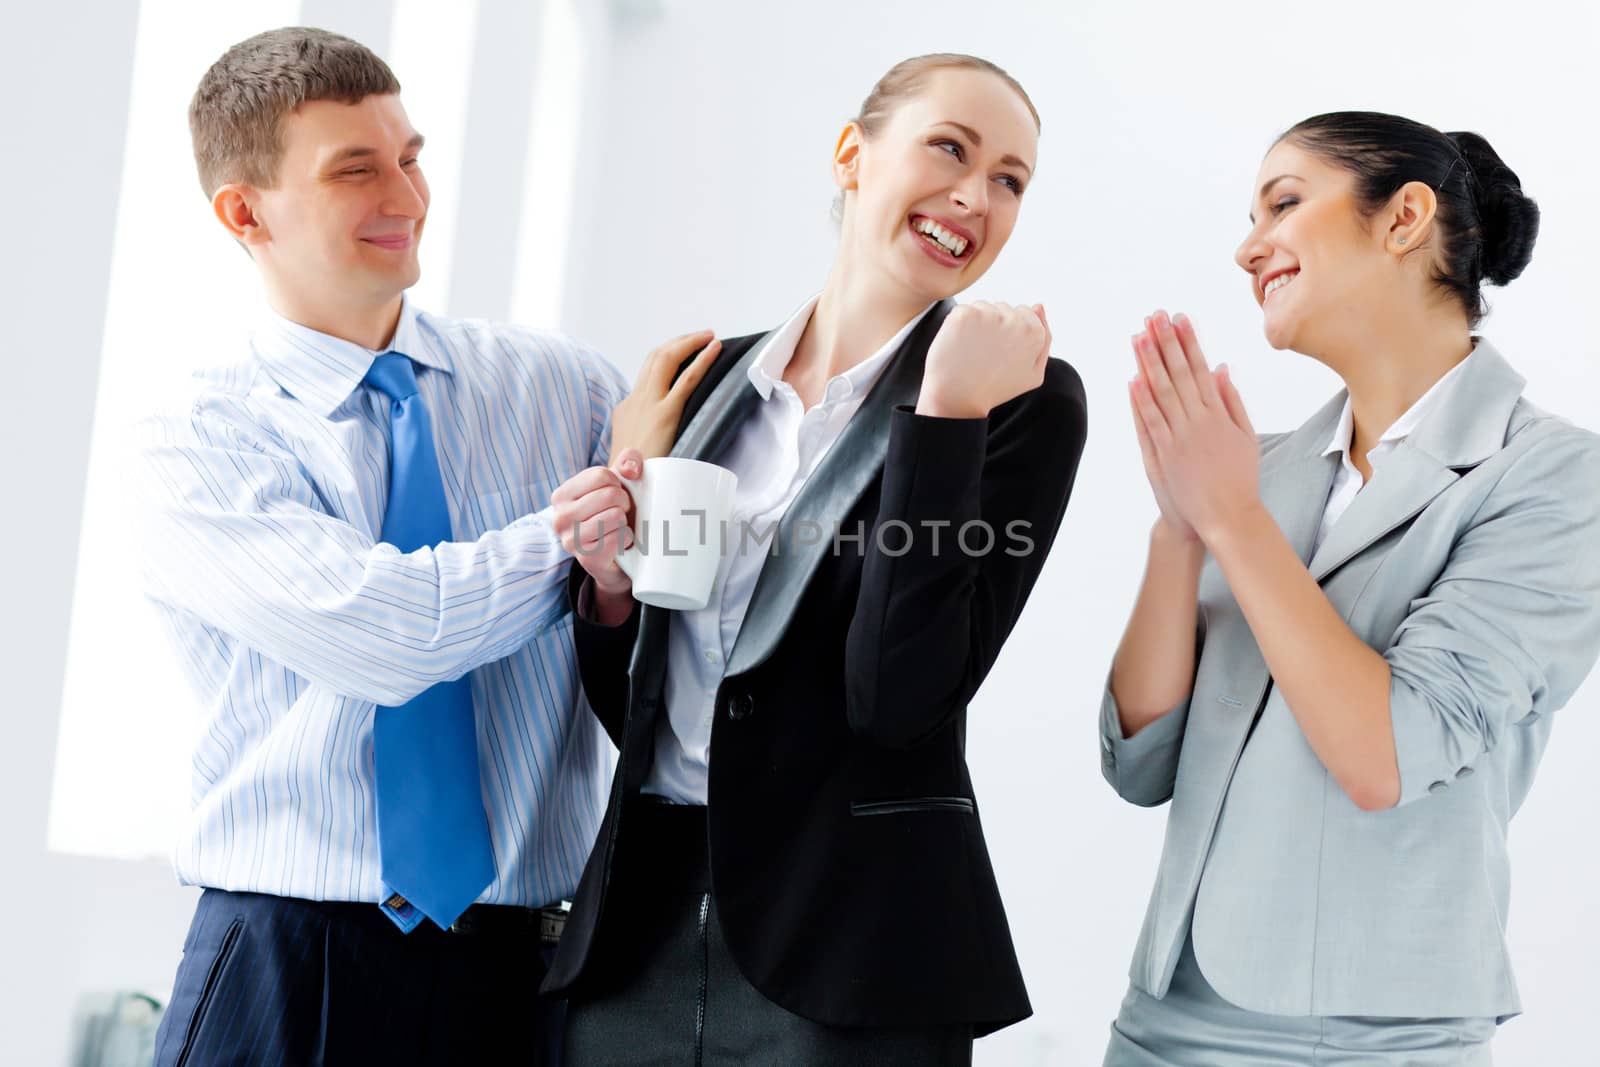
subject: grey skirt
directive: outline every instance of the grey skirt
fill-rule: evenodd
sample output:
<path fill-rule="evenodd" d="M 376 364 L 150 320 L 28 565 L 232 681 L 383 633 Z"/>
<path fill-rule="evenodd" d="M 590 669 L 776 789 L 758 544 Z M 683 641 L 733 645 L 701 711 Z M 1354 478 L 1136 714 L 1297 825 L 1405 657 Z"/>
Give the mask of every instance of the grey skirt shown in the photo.
<path fill-rule="evenodd" d="M 1493 1018 L 1396 1018 L 1349 1016 L 1278 1016 L 1249 1011 L 1223 1000 L 1203 977 L 1193 953 L 1192 942 L 1187 939 L 1166 997 L 1158 998 L 1131 987 L 1113 1024 L 1104 1067 L 1491 1067 L 1490 1041 L 1496 1026 Z"/>

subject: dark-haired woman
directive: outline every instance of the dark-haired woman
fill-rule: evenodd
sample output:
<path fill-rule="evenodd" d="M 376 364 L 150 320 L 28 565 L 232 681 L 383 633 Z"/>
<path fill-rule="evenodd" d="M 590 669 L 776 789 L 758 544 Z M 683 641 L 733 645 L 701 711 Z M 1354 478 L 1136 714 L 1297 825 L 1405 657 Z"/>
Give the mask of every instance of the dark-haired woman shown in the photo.
<path fill-rule="evenodd" d="M 1035 163 L 1039 120 L 1019 85 L 989 62 L 936 54 L 902 62 L 883 78 L 835 145 L 833 171 L 843 197 L 839 245 L 823 290 L 774 331 L 727 341 L 688 404 L 674 454 L 716 462 L 738 473 L 733 526 L 711 603 L 697 612 L 638 608 L 614 559 L 627 498 L 611 469 L 593 467 L 556 495 L 555 527 L 572 540 L 576 645 L 587 698 L 620 749 L 610 805 L 546 985 L 569 996 L 568 1063 L 597 1064 L 968 1064 L 975 1038 L 1030 1014 L 965 760 L 965 711 L 1022 610 L 1062 518 L 1086 433 L 1083 385 L 1070 365 L 1050 358 L 1042 308 L 951 301 L 984 274 L 1012 233 Z"/>
<path fill-rule="evenodd" d="M 1474 330 L 1484 311 L 1479 287 L 1515 279 L 1531 256 L 1539 213 L 1485 140 L 1375 113 L 1343 113 L 1314 117 L 1288 130 L 1264 159 L 1252 202 L 1252 228 L 1238 251 L 1273 347 L 1298 351 L 1331 367 L 1347 386 L 1294 432 L 1256 435 L 1225 369 L 1209 369 L 1189 321 L 1157 313 L 1133 339 L 1138 371 L 1129 392 L 1146 471 L 1159 506 L 1144 583 L 1109 676 L 1100 721 L 1103 771 L 1121 796 L 1140 805 L 1172 801 L 1163 856 L 1105 1062 L 1113 1067 L 1378 1064 L 1487 1065 L 1494 1024 L 1521 1011 L 1503 934 L 1507 913 L 1507 823 L 1526 795 L 1556 712 L 1573 694 L 1600 651 L 1600 439 L 1522 398 L 1523 378 Z"/>

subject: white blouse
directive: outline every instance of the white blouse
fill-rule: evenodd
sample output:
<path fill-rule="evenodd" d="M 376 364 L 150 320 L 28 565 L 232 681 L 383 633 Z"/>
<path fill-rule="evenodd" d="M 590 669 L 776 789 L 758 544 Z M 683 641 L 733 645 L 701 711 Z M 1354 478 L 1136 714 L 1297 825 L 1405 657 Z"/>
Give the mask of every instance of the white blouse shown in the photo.
<path fill-rule="evenodd" d="M 1313 556 L 1320 547 L 1334 524 L 1364 486 L 1362 474 L 1351 460 L 1350 449 L 1353 433 L 1353 413 L 1348 395 L 1332 438 L 1322 454 L 1341 453 L 1341 466 L 1336 474 L 1312 550 Z M 1367 459 L 1374 472 L 1382 461 L 1405 439 L 1413 432 L 1436 401 L 1446 383 L 1460 374 L 1462 367 L 1472 358 L 1471 354 L 1443 375 L 1403 414 L 1382 434 L 1373 448 L 1366 453 Z"/>
<path fill-rule="evenodd" d="M 738 474 L 738 482 L 725 552 L 708 606 L 698 611 L 673 613 L 668 636 L 668 664 L 665 691 L 668 713 L 657 720 L 654 761 L 641 790 L 685 804 L 706 804 L 709 748 L 717 690 L 781 519 L 858 408 L 889 360 L 926 312 L 917 315 L 871 357 L 831 379 L 821 400 L 808 411 L 793 388 L 781 379 L 818 302 L 813 296 L 774 333 L 749 368 L 749 380 L 763 400 L 716 462 Z"/>

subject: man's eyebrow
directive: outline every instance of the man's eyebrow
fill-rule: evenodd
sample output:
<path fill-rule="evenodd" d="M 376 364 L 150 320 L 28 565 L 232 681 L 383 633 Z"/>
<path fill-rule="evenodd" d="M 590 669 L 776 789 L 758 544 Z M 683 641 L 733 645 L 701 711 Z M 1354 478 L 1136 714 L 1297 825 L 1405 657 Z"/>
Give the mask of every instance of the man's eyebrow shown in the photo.
<path fill-rule="evenodd" d="M 962 123 L 951 120 L 946 120 L 940 124 L 952 126 L 959 130 L 972 142 L 975 147 L 981 147 L 982 137 L 976 130 Z M 1031 174 L 1032 168 L 1020 158 L 1012 154 L 1008 154 L 1002 158 L 1001 162 L 1008 165 L 1019 167 Z"/>
<path fill-rule="evenodd" d="M 377 149 L 369 146 L 349 146 L 338 151 L 335 155 L 331 157 L 327 165 L 331 167 L 355 159 L 372 157 L 379 154 Z M 425 141 L 422 134 L 414 134 L 404 147 L 408 151 L 416 151 L 421 149 Z"/>
<path fill-rule="evenodd" d="M 1258 200 L 1265 200 L 1275 185 L 1280 182 L 1288 179 L 1303 180 L 1299 176 L 1285 173 L 1277 176 L 1264 183 L 1258 194 Z M 1249 215 L 1249 219 L 1252 225 L 1256 222 L 1253 210 Z"/>

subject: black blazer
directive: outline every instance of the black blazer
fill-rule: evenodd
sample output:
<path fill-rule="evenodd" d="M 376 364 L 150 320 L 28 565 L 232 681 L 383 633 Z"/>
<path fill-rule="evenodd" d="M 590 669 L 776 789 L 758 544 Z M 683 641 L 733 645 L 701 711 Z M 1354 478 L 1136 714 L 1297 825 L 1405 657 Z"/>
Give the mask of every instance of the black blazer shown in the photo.
<path fill-rule="evenodd" d="M 782 520 L 717 695 L 708 784 L 709 850 L 714 891 L 726 942 L 746 977 L 763 995 L 792 1012 L 828 1024 L 885 1027 L 970 1022 L 981 1035 L 1032 1014 L 984 840 L 964 754 L 966 710 L 1022 609 L 1062 520 L 1086 436 L 1086 403 L 1081 379 L 1068 363 L 1051 359 L 1042 386 L 995 409 L 986 420 L 936 419 L 914 415 L 927 349 L 953 304 L 946 300 L 915 327 Z M 608 811 L 576 896 L 545 991 L 598 990 L 629 947 L 604 933 L 621 925 L 606 912 L 621 824 L 651 765 L 657 716 L 663 715 L 668 611 L 644 606 L 616 628 L 574 618 L 580 673 L 587 699 L 620 751 Z M 688 403 L 673 454 L 713 460 L 760 400 L 747 375 L 765 334 L 729 340 Z M 981 527 L 968 530 L 967 553 L 955 543 L 963 524 L 982 518 L 995 533 L 994 549 L 985 554 Z M 829 532 L 813 546 L 790 533 L 798 522 L 821 523 Z M 568 585 L 574 610 L 584 574 L 575 564 Z"/>

